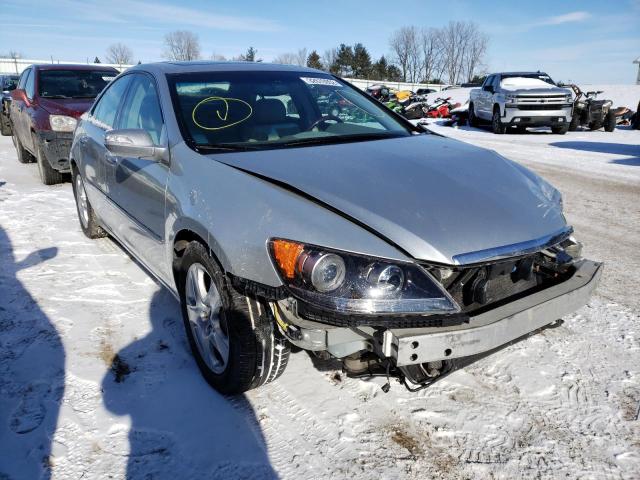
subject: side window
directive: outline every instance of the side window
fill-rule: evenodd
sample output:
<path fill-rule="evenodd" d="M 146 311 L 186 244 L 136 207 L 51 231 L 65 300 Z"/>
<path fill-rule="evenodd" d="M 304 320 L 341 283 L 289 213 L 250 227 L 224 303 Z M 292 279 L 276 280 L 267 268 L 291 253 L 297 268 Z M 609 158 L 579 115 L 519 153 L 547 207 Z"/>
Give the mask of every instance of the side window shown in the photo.
<path fill-rule="evenodd" d="M 33 70 L 31 70 L 26 80 L 25 87 L 25 91 L 28 98 L 31 99 L 34 97 L 34 79 L 35 75 Z"/>
<path fill-rule="evenodd" d="M 131 81 L 131 75 L 127 75 L 115 81 L 111 84 L 100 98 L 94 107 L 92 113 L 92 118 L 102 129 L 109 129 L 113 128 L 118 108 L 122 101 L 128 86 Z"/>
<path fill-rule="evenodd" d="M 121 113 L 119 121 L 118 128 L 125 129 L 143 129 L 149 133 L 155 145 L 160 144 L 161 137 L 163 126 L 163 121 L 157 92 L 153 80 L 146 75 L 139 74 L 135 74 Z"/>
<path fill-rule="evenodd" d="M 21 76 L 20 76 L 18 84 L 18 88 L 23 89 L 25 88 L 26 81 L 29 76 L 31 72 L 30 68 L 22 72 Z"/>

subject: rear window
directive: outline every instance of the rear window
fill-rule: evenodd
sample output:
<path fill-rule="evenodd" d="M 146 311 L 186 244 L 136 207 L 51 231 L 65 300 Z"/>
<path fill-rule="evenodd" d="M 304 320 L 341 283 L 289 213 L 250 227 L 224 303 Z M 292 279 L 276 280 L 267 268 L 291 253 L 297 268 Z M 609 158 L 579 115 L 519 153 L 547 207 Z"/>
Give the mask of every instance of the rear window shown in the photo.
<path fill-rule="evenodd" d="M 104 88 L 112 80 L 116 77 L 117 73 L 112 71 L 69 70 L 43 70 L 39 72 L 39 83 L 38 90 L 39 96 L 47 98 L 95 98 Z"/>

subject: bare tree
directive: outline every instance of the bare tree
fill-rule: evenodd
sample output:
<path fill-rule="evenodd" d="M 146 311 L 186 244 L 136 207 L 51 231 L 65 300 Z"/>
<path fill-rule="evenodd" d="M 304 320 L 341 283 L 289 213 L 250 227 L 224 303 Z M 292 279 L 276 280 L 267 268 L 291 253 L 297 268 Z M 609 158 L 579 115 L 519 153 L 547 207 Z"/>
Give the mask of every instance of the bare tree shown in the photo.
<path fill-rule="evenodd" d="M 290 65 L 297 65 L 298 58 L 297 54 L 293 53 L 284 53 L 280 54 L 274 58 L 273 63 L 283 64 Z"/>
<path fill-rule="evenodd" d="M 396 61 L 400 67 L 403 81 L 410 79 L 415 75 L 418 47 L 417 43 L 418 39 L 417 29 L 411 25 L 410 27 L 403 27 L 395 32 L 390 39 L 390 46 Z"/>
<path fill-rule="evenodd" d="M 482 64 L 485 56 L 488 44 L 488 36 L 479 30 L 476 24 L 472 22 L 461 22 L 451 22 L 441 30 L 441 36 L 443 48 L 443 57 L 444 69 L 447 75 L 449 83 L 456 84 L 465 79 L 471 79 Z"/>
<path fill-rule="evenodd" d="M 184 30 L 178 30 L 165 35 L 165 47 L 164 57 L 170 60 L 181 61 L 188 61 L 200 59 L 200 46 L 198 36 L 192 32 Z"/>
<path fill-rule="evenodd" d="M 296 57 L 295 65 L 302 66 L 306 66 L 308 54 L 308 52 L 307 48 L 303 48 L 298 50 Z"/>
<path fill-rule="evenodd" d="M 6 58 L 14 60 L 18 59 L 23 57 L 22 53 L 15 50 L 9 50 L 9 52 L 4 54 L 0 54 L 0 58 Z"/>
<path fill-rule="evenodd" d="M 214 51 L 211 55 L 210 59 L 213 61 L 225 61 L 227 60 L 225 56 L 220 54 L 216 54 Z"/>
<path fill-rule="evenodd" d="M 470 40 L 464 56 L 464 73 L 467 81 L 470 82 L 484 65 L 484 60 L 488 46 L 489 38 L 486 34 L 480 31 L 475 24 L 470 24 L 468 32 Z"/>
<path fill-rule="evenodd" d="M 106 59 L 108 63 L 121 65 L 125 64 L 131 64 L 133 61 L 133 53 L 131 49 L 127 46 L 121 43 L 116 43 L 109 46 L 106 52 Z"/>
<path fill-rule="evenodd" d="M 326 71 L 332 71 L 332 73 L 337 73 L 331 69 L 335 66 L 337 57 L 337 49 L 335 48 L 325 50 L 322 56 L 322 63 Z"/>
<path fill-rule="evenodd" d="M 440 39 L 440 30 L 433 28 L 423 28 L 420 34 L 420 47 L 422 60 L 421 64 L 422 68 L 422 80 L 428 83 L 432 79 L 436 78 L 436 73 L 442 62 L 442 43 Z"/>

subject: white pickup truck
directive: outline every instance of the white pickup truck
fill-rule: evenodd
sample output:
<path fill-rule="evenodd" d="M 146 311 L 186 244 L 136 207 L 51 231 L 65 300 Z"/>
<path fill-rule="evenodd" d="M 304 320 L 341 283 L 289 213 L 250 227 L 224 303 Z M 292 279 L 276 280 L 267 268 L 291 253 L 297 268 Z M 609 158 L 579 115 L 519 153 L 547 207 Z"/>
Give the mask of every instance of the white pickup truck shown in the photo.
<path fill-rule="evenodd" d="M 558 87 L 546 73 L 540 72 L 506 72 L 489 75 L 480 88 L 471 90 L 469 108 L 469 122 L 471 126 L 476 126 L 482 121 L 490 121 L 493 132 L 497 134 L 505 133 L 508 128 L 515 127 L 521 131 L 525 131 L 527 127 L 537 127 L 542 126 L 551 127 L 552 132 L 558 134 L 565 134 L 568 130 L 572 115 L 572 92 L 568 89 Z"/>

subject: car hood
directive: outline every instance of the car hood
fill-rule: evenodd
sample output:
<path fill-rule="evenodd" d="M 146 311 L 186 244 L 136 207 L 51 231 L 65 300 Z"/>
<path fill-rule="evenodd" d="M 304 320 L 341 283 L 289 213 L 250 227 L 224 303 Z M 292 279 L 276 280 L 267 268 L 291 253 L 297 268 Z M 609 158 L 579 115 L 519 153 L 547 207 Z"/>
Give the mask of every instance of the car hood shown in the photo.
<path fill-rule="evenodd" d="M 557 199 L 551 200 L 555 189 L 529 170 L 490 151 L 453 140 L 425 134 L 410 137 L 300 148 L 279 149 L 256 152 L 238 152 L 213 155 L 216 160 L 304 193 L 367 226 L 417 259 L 450 264 L 469 263 L 458 259 L 467 254 L 539 239 L 565 229 L 566 223 Z"/>
<path fill-rule="evenodd" d="M 537 96 L 552 95 L 570 95 L 572 92 L 566 89 L 561 88 L 550 85 L 547 87 L 541 88 L 537 87 L 533 88 L 529 88 L 521 86 L 501 86 L 502 90 L 510 93 L 514 93 L 520 95 L 533 95 Z"/>
<path fill-rule="evenodd" d="M 38 101 L 41 107 L 51 114 L 72 116 L 70 117 L 78 118 L 92 106 L 95 99 L 91 98 L 73 99 L 74 98 L 64 99 L 49 99 L 40 97 Z"/>

